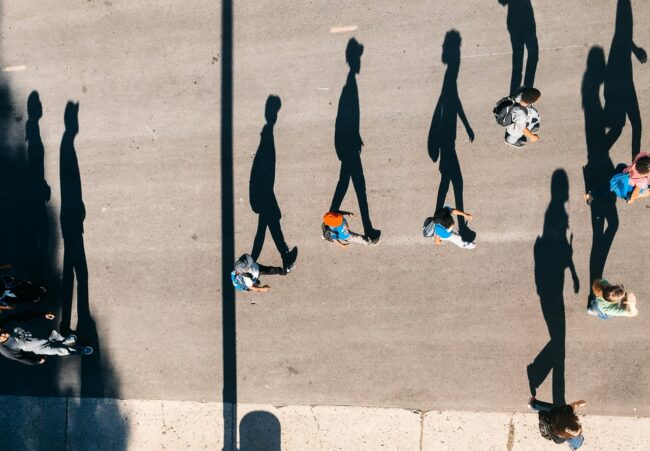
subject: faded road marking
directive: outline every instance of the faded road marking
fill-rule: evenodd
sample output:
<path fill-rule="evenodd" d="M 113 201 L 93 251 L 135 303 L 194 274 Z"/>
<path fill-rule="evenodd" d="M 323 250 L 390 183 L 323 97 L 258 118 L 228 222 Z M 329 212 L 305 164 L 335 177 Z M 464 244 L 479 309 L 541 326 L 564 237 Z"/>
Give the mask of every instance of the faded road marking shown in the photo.
<path fill-rule="evenodd" d="M 25 65 L 18 65 L 16 66 L 8 66 L 2 69 L 3 72 L 10 72 L 23 71 L 27 68 L 26 67 Z"/>
<path fill-rule="evenodd" d="M 351 25 L 349 26 L 345 26 L 333 27 L 329 29 L 330 33 L 342 33 L 355 31 L 359 28 L 355 25 Z"/>
<path fill-rule="evenodd" d="M 507 52 L 498 52 L 479 54 L 474 55 L 462 56 L 461 59 L 465 59 L 487 57 L 504 55 L 508 55 L 512 54 L 512 50 Z M 561 50 L 577 48 L 584 47 L 591 45 L 592 44 L 585 44 L 584 46 L 578 45 L 573 45 L 560 47 L 542 48 L 539 49 L 540 52 Z"/>

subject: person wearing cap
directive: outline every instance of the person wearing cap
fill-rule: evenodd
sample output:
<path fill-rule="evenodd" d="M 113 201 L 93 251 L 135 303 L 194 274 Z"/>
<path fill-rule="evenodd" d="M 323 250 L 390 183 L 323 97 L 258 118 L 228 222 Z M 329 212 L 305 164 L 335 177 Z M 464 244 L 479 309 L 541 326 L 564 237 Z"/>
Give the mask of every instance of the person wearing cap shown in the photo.
<path fill-rule="evenodd" d="M 355 243 L 367 245 L 371 243 L 375 245 L 379 243 L 375 241 L 374 243 L 366 236 L 358 234 L 350 230 L 347 221 L 344 216 L 354 217 L 353 213 L 344 211 L 338 212 L 330 211 L 323 216 L 322 233 L 323 231 L 323 239 L 336 243 L 339 247 L 346 248 L 351 243 Z"/>
<path fill-rule="evenodd" d="M 519 148 L 523 147 L 529 142 L 533 143 L 539 141 L 540 116 L 538 110 L 532 105 L 540 99 L 541 95 L 540 91 L 534 88 L 521 88 L 514 98 L 516 102 L 511 111 L 512 119 L 512 123 L 506 127 L 505 139 L 505 143 L 514 147 Z"/>
<path fill-rule="evenodd" d="M 235 262 L 234 269 L 231 273 L 231 279 L 234 286 L 237 291 L 245 292 L 249 291 L 260 292 L 265 292 L 269 290 L 270 285 L 262 285 L 259 279 L 259 275 L 286 275 L 294 269 L 296 265 L 291 265 L 286 268 L 269 266 L 265 266 L 255 262 L 252 256 L 248 254 L 244 254 Z"/>

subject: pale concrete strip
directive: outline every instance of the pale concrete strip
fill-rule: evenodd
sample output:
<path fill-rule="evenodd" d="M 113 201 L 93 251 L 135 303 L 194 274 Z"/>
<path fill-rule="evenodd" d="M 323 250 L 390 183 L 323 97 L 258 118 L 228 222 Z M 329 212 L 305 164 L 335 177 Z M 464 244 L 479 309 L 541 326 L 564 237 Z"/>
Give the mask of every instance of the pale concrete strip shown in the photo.
<path fill-rule="evenodd" d="M 526 451 L 566 449 L 541 438 L 538 431 L 537 416 L 531 413 L 515 413 L 447 412 L 433 411 L 424 413 L 403 409 L 344 406 L 277 406 L 240 403 L 237 407 L 237 449 L 242 450 L 324 451 L 337 450 L 371 451 L 380 450 L 482 450 Z M 219 450 L 224 448 L 224 404 L 178 401 L 6 397 L 0 399 L 0 449 L 23 450 L 166 450 Z M 650 450 L 650 418 L 590 416 L 582 417 L 586 437 L 583 450 Z M 226 405 L 226 425 L 232 425 L 230 414 L 232 406 Z"/>

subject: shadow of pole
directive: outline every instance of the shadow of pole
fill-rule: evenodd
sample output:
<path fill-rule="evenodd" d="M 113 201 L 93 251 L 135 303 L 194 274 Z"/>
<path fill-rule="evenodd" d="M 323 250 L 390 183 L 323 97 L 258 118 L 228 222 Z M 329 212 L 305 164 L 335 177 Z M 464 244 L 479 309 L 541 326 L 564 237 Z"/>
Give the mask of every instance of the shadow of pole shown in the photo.
<path fill-rule="evenodd" d="M 221 184 L 221 234 L 222 238 L 221 255 L 221 280 L 222 296 L 221 300 L 223 363 L 223 389 L 222 393 L 224 450 L 234 450 L 236 446 L 237 392 L 236 339 L 236 316 L 234 288 L 230 279 L 230 269 L 235 259 L 234 252 L 234 213 L 233 190 L 233 57 L 233 13 L 232 0 L 222 0 L 222 43 L 221 59 L 222 63 L 221 86 L 221 148 L 220 152 Z"/>

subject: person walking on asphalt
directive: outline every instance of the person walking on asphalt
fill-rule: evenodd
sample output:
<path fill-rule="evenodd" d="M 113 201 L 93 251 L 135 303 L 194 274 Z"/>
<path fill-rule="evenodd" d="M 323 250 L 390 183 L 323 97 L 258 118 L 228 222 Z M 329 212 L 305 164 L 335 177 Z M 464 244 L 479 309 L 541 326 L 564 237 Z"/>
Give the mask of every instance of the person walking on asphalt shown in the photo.
<path fill-rule="evenodd" d="M 581 424 L 576 414 L 577 408 L 586 405 L 585 401 L 581 400 L 562 406 L 555 406 L 549 403 L 540 401 L 533 397 L 529 401 L 529 408 L 539 413 L 539 428 L 540 432 L 543 437 L 556 443 L 556 444 L 567 443 L 570 449 L 575 450 L 581 447 L 584 441 Z"/>
<path fill-rule="evenodd" d="M 286 275 L 294 269 L 293 265 L 288 268 L 266 266 L 262 265 L 254 261 L 253 257 L 248 254 L 244 254 L 235 262 L 234 269 L 231 273 L 231 280 L 236 290 L 242 292 L 250 291 L 259 292 L 265 292 L 270 289 L 270 285 L 262 285 L 259 279 L 259 275 Z"/>
<path fill-rule="evenodd" d="M 350 230 L 347 221 L 344 216 L 354 217 L 354 214 L 350 212 L 336 212 L 330 211 L 323 216 L 322 230 L 324 239 L 328 241 L 333 242 L 345 250 L 351 243 L 365 244 L 363 245 L 371 244 L 371 240 L 367 237 L 354 232 Z"/>
<path fill-rule="evenodd" d="M 512 117 L 512 123 L 506 127 L 505 142 L 513 147 L 520 148 L 524 146 L 529 142 L 537 142 L 539 139 L 540 116 L 533 104 L 539 100 L 541 96 L 540 91 L 534 88 L 523 88 L 514 98 L 515 103 L 512 107 L 510 113 Z"/>
<path fill-rule="evenodd" d="M 252 165 L 249 187 L 249 197 L 252 210 L 258 214 L 258 226 L 251 253 L 254 260 L 259 258 L 265 238 L 267 228 L 269 229 L 277 249 L 281 256 L 284 269 L 288 270 L 294 266 L 297 258 L 298 251 L 297 246 L 290 250 L 287 245 L 281 227 L 280 220 L 282 216 L 274 191 L 276 163 L 276 152 L 273 131 L 282 102 L 278 96 L 271 95 L 266 99 L 265 114 L 266 123 L 262 129 L 260 143 Z"/>
<path fill-rule="evenodd" d="M 0 354 L 10 359 L 29 365 L 43 364 L 46 356 L 64 356 L 76 354 L 89 355 L 93 353 L 93 348 L 89 346 L 81 347 L 76 346 L 77 338 L 74 334 L 64 337 L 55 330 L 52 331 L 48 339 L 36 338 L 28 331 L 20 327 L 15 327 L 12 331 L 4 328 L 5 323 L 39 316 L 44 314 L 33 312 L 21 315 L 7 316 L 0 321 Z M 53 320 L 55 315 L 48 312 L 43 315 L 47 320 Z"/>
<path fill-rule="evenodd" d="M 613 285 L 604 279 L 595 279 L 592 285 L 592 294 L 587 312 L 591 315 L 596 316 L 602 319 L 608 319 L 615 316 L 630 317 L 634 317 L 638 315 L 638 311 L 636 307 L 636 298 L 634 294 L 625 290 L 623 284 Z"/>
<path fill-rule="evenodd" d="M 356 192 L 365 235 L 375 244 L 379 242 L 381 231 L 373 227 L 370 217 L 366 191 L 366 186 L 360 154 L 364 144 L 360 135 L 360 115 L 359 98 L 356 80 L 356 76 L 360 71 L 362 54 L 364 47 L 353 37 L 348 43 L 346 50 L 346 60 L 350 70 L 340 96 L 335 126 L 335 147 L 338 158 L 341 162 L 340 175 L 329 211 L 335 212 L 339 211 L 351 179 Z"/>
<path fill-rule="evenodd" d="M 426 220 L 423 228 L 426 236 L 435 238 L 436 245 L 441 245 L 443 241 L 448 241 L 459 247 L 466 249 L 474 249 L 477 245 L 473 242 L 464 241 L 460 235 L 453 230 L 454 226 L 453 214 L 464 218 L 469 222 L 473 217 L 471 214 L 448 206 L 446 206 L 434 212 L 434 216 Z"/>

